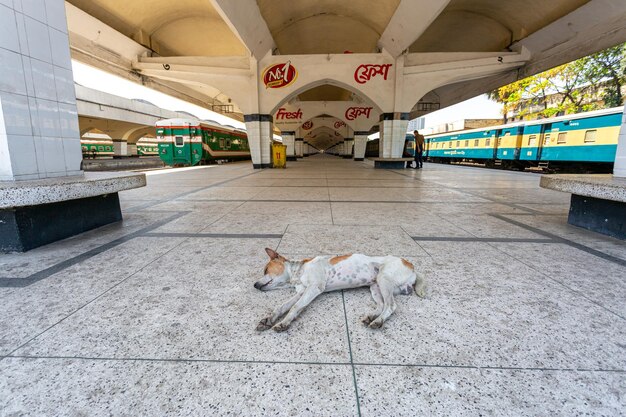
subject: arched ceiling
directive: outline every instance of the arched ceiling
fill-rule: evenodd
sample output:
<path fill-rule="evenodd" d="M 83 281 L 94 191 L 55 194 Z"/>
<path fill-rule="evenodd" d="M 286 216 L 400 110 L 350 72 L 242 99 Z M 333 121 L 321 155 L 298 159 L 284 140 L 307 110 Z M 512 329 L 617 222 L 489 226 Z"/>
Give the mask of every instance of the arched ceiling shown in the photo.
<path fill-rule="evenodd" d="M 506 49 L 510 44 L 523 38 L 583 5 L 590 0 L 452 0 L 444 10 L 422 35 L 409 48 L 409 52 L 479 52 L 500 51 Z"/>
<path fill-rule="evenodd" d="M 378 40 L 395 12 L 400 0 L 382 0 L 378 1 L 364 0 L 339 1 L 333 0 L 257 0 L 257 4 L 281 54 L 316 54 L 352 52 L 357 53 L 368 53 L 375 52 Z"/>
<path fill-rule="evenodd" d="M 67 1 L 161 56 L 248 56 L 256 45 L 263 43 L 255 36 L 255 28 L 262 26 L 268 31 L 276 48 L 273 52 L 284 55 L 297 54 L 366 53 L 376 52 L 389 23 L 398 21 L 396 11 L 409 10 L 415 3 L 398 0 L 354 0 L 348 1 L 326 0 L 256 0 L 260 17 L 253 7 L 243 10 L 244 5 L 233 0 L 69 0 Z M 417 39 L 410 37 L 403 46 L 409 45 L 408 52 L 496 52 L 505 50 L 514 42 L 524 38 L 589 2 L 585 0 L 451 0 L 424 30 L 416 32 Z M 299 94 L 301 101 L 349 101 L 353 93 L 340 87 L 329 85 L 321 85 Z M 200 92 L 210 97 L 228 100 L 220 95 L 219 86 L 211 86 Z M 225 21 L 234 14 L 242 20 Z M 405 27 L 402 33 L 410 33 L 411 28 Z M 231 14 L 224 11 L 224 4 Z M 215 7 L 221 7 L 219 14 Z"/>
<path fill-rule="evenodd" d="M 188 56 L 210 56 L 247 55 L 247 50 L 216 11 L 208 0 L 152 0 L 148 1 L 136 0 L 69 0 L 67 1 L 141 44 L 163 56 L 171 55 Z"/>

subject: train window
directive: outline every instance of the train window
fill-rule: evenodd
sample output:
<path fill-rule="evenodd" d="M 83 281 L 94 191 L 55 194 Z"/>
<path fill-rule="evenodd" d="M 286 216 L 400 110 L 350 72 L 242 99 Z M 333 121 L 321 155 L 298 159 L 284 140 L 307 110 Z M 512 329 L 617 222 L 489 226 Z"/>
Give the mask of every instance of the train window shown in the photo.
<path fill-rule="evenodd" d="M 545 134 L 544 139 L 544 146 L 547 146 L 549 144 L 550 140 L 550 134 L 548 133 L 549 134 Z"/>
<path fill-rule="evenodd" d="M 537 139 L 537 135 L 530 135 L 528 139 L 528 146 L 534 147 L 535 146 L 536 146 Z"/>
<path fill-rule="evenodd" d="M 475 139 L 474 144 L 475 147 L 478 147 L 479 145 L 479 139 Z"/>
<path fill-rule="evenodd" d="M 596 134 L 597 130 L 589 130 L 585 132 L 584 142 L 587 143 L 591 143 L 596 142 Z"/>
<path fill-rule="evenodd" d="M 230 140 L 226 140 L 225 144 L 226 146 L 226 148 L 230 148 L 231 144 L 231 141 Z"/>
<path fill-rule="evenodd" d="M 465 145 L 463 146 L 468 147 L 469 147 L 469 140 L 465 140 Z"/>
<path fill-rule="evenodd" d="M 177 146 L 179 147 L 184 145 L 184 140 L 182 136 L 175 136 L 175 146 Z"/>
<path fill-rule="evenodd" d="M 98 150 L 101 151 L 105 150 L 104 149 L 104 147 L 102 146 L 98 146 Z"/>
<path fill-rule="evenodd" d="M 457 140 L 456 143 L 456 147 L 460 147 L 460 141 Z"/>
<path fill-rule="evenodd" d="M 222 147 L 222 150 L 225 146 L 225 142 L 223 138 L 219 140 L 219 145 L 221 149 Z"/>
<path fill-rule="evenodd" d="M 487 146 L 490 146 L 490 138 L 486 138 L 485 145 L 485 146 L 489 147 Z"/>
<path fill-rule="evenodd" d="M 557 140 L 557 144 L 562 144 L 566 143 L 567 133 L 568 132 L 562 132 L 558 134 Z"/>
<path fill-rule="evenodd" d="M 499 147 L 501 145 L 502 139 L 503 138 L 499 137 L 497 139 L 497 146 Z"/>
<path fill-rule="evenodd" d="M 449 143 L 449 148 L 453 147 L 452 146 L 452 141 L 447 142 Z"/>

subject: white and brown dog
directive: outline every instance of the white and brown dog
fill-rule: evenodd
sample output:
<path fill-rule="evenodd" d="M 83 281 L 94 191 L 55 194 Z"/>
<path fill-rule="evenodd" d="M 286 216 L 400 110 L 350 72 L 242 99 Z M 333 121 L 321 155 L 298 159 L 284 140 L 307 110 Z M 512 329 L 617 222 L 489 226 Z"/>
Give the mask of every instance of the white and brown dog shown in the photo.
<path fill-rule="evenodd" d="M 280 332 L 288 329 L 292 321 L 301 313 L 303 309 L 322 293 L 337 290 L 369 286 L 377 307 L 374 312 L 364 317 L 362 321 L 371 328 L 380 328 L 396 309 L 394 295 L 401 294 L 409 295 L 414 291 L 420 298 L 425 296 L 425 280 L 407 260 L 392 256 L 374 257 L 358 254 L 339 256 L 320 256 L 299 261 L 290 261 L 271 249 L 265 248 L 270 260 L 265 268 L 263 278 L 255 283 L 254 287 L 262 291 L 294 287 L 297 294 L 281 306 L 274 310 L 271 315 L 261 320 L 256 329 L 260 331 L 271 329 Z"/>

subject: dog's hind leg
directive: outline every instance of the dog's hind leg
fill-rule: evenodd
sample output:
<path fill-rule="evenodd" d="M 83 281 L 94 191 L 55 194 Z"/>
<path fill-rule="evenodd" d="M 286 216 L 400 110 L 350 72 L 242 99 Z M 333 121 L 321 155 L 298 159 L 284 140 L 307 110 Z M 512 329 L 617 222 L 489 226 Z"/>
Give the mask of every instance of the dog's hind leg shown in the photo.
<path fill-rule="evenodd" d="M 301 298 L 301 294 L 297 294 L 280 306 L 273 311 L 271 315 L 261 320 L 258 324 L 256 328 L 257 331 L 262 331 L 270 329 L 285 313 L 291 309 L 294 304 Z"/>
<path fill-rule="evenodd" d="M 301 296 L 295 303 L 291 309 L 281 321 L 273 326 L 272 329 L 278 332 L 281 332 L 287 330 L 294 319 L 297 318 L 304 308 L 309 304 L 318 296 L 323 292 L 323 289 L 316 286 L 312 286 L 305 289 Z"/>
<path fill-rule="evenodd" d="M 373 283 L 370 287 L 372 297 L 376 304 L 376 309 L 374 312 L 363 317 L 362 322 L 366 325 L 368 325 L 374 320 L 382 313 L 383 307 L 383 299 L 381 294 L 380 289 L 377 283 Z"/>
<path fill-rule="evenodd" d="M 374 320 L 369 324 L 369 328 L 378 328 L 382 327 L 384 322 L 392 315 L 396 308 L 396 304 L 393 293 L 394 293 L 394 285 L 392 281 L 383 279 L 378 279 L 378 282 L 383 300 L 383 308 L 381 314 Z"/>

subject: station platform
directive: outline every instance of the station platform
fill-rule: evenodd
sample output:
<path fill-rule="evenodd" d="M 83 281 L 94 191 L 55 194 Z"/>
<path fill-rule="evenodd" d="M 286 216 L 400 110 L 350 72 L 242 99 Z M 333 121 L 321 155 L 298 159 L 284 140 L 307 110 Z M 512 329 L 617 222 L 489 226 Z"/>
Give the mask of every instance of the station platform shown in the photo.
<path fill-rule="evenodd" d="M 146 172 L 148 186 L 119 193 L 124 221 L 24 253 L 0 255 L 0 414 L 53 415 L 334 415 L 338 416 L 493 415 L 621 415 L 626 407 L 626 242 L 568 225 L 569 194 L 539 188 L 540 175 L 426 163 L 421 170 L 376 170 L 372 161 L 356 162 L 323 154 L 288 163 L 287 170 L 253 170 L 250 162 Z M 256 332 L 256 323 L 293 293 L 289 290 L 262 292 L 253 288 L 267 260 L 264 247 L 274 248 L 285 257 L 297 259 L 323 254 L 359 253 L 403 256 L 424 273 L 428 283 L 427 297 L 397 296 L 397 310 L 381 330 L 370 330 L 359 321 L 375 307 L 367 288 L 323 294 L 310 305 L 286 333 Z"/>

